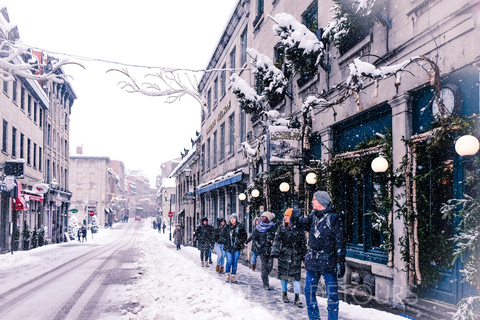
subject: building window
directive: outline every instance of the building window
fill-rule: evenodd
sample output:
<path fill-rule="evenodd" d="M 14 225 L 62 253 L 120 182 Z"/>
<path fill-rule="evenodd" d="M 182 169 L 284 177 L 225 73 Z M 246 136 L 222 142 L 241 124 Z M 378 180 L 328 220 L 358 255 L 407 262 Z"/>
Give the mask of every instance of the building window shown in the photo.
<path fill-rule="evenodd" d="M 24 135 L 22 132 L 20 135 L 20 158 L 23 159 L 24 159 Z"/>
<path fill-rule="evenodd" d="M 240 115 L 240 141 L 242 142 L 246 141 L 246 114 L 244 110 L 241 110 Z"/>
<path fill-rule="evenodd" d="M 42 129 L 43 125 L 43 109 L 41 108 L 39 108 L 39 125 Z"/>
<path fill-rule="evenodd" d="M 243 68 L 244 64 L 246 64 L 247 60 L 247 51 L 246 53 L 247 45 L 247 28 L 245 28 L 245 29 L 241 35 L 241 59 L 240 64 Z"/>
<path fill-rule="evenodd" d="M 4 80 L 3 83 L 3 92 L 8 95 L 8 81 Z"/>
<path fill-rule="evenodd" d="M 34 103 L 33 116 L 34 123 L 35 122 L 37 122 L 37 110 L 38 108 L 36 100 Z"/>
<path fill-rule="evenodd" d="M 18 95 L 17 94 L 17 89 L 18 81 L 15 79 L 13 82 L 12 94 L 12 98 L 14 102 L 17 102 Z"/>
<path fill-rule="evenodd" d="M 211 148 L 210 143 L 210 138 L 208 138 L 207 143 L 207 170 L 211 169 L 210 168 L 210 164 L 211 152 L 210 146 Z"/>
<path fill-rule="evenodd" d="M 262 16 L 264 12 L 264 0 L 257 0 L 256 12 L 256 16 L 253 22 L 253 26 L 256 26 Z"/>
<path fill-rule="evenodd" d="M 20 100 L 21 98 L 20 105 L 22 110 L 25 110 L 25 89 L 22 85 L 21 89 L 21 93 Z"/>
<path fill-rule="evenodd" d="M 31 104 L 32 104 L 31 101 L 32 103 L 31 98 L 32 98 L 31 95 L 28 95 L 27 102 L 27 113 L 30 118 L 32 114 L 31 115 L 32 111 Z"/>
<path fill-rule="evenodd" d="M 213 134 L 213 165 L 214 167 L 217 163 L 217 132 L 216 130 Z"/>
<path fill-rule="evenodd" d="M 16 139 L 17 129 L 14 127 L 12 127 L 12 148 L 11 153 L 12 157 L 16 157 Z"/>
<path fill-rule="evenodd" d="M 220 77 L 221 97 L 223 97 L 226 93 L 226 64 L 224 64 L 222 68 L 222 69 Z"/>
<path fill-rule="evenodd" d="M 68 115 L 66 112 L 64 115 L 64 127 L 67 132 L 68 128 L 68 126 L 67 128 L 68 122 Z"/>
<path fill-rule="evenodd" d="M 228 150 L 229 154 L 233 154 L 234 152 L 234 147 L 235 129 L 235 116 L 233 113 L 229 118 L 229 146 L 228 144 L 229 149 Z"/>
<path fill-rule="evenodd" d="M 214 89 L 213 87 L 214 94 L 213 101 L 214 109 L 218 104 L 218 79 L 217 77 L 214 81 L 214 85 L 213 83 Z"/>
<path fill-rule="evenodd" d="M 224 160 L 225 156 L 225 123 L 222 123 L 220 127 L 220 160 Z"/>
<path fill-rule="evenodd" d="M 302 15 L 302 24 L 304 24 L 309 30 L 315 34 L 316 34 L 318 27 L 318 2 L 319 1 L 315 0 Z"/>
<path fill-rule="evenodd" d="M 209 89 L 207 95 L 207 105 L 208 115 L 210 115 L 211 111 L 211 89 Z"/>
<path fill-rule="evenodd" d="M 2 146 L 2 151 L 6 153 L 7 151 L 7 144 L 8 138 L 7 140 L 8 128 L 8 122 L 5 120 L 3 120 L 3 129 Z"/>
<path fill-rule="evenodd" d="M 230 70 L 231 68 L 230 74 L 233 75 L 231 74 L 235 73 L 236 63 L 236 48 L 234 47 L 231 52 L 230 55 Z"/>
<path fill-rule="evenodd" d="M 27 165 L 31 165 L 31 139 L 29 138 L 27 138 Z"/>
<path fill-rule="evenodd" d="M 50 161 L 51 160 L 47 159 L 46 167 L 46 171 L 47 183 L 50 183 L 52 181 L 51 178 L 51 172 L 50 167 L 51 169 Z"/>
<path fill-rule="evenodd" d="M 51 144 L 51 125 L 49 124 L 47 124 L 47 146 L 50 146 Z"/>
<path fill-rule="evenodd" d="M 205 144 L 202 144 L 202 155 L 201 162 L 202 172 L 205 172 Z"/>
<path fill-rule="evenodd" d="M 65 138 L 64 144 L 65 158 L 69 159 L 68 158 L 68 154 L 69 156 L 68 149 L 68 142 Z"/>
<path fill-rule="evenodd" d="M 37 144 L 35 143 L 33 143 L 33 166 L 35 169 L 37 165 L 36 161 L 37 151 Z"/>
<path fill-rule="evenodd" d="M 39 171 L 42 171 L 42 147 L 39 147 L 39 152 L 38 156 L 39 160 L 38 163 L 38 167 Z"/>

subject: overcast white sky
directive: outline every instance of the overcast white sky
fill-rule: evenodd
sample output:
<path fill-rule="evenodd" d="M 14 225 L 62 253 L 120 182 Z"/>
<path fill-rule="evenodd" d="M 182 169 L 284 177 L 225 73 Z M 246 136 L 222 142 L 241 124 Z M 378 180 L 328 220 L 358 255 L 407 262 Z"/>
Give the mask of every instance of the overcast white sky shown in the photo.
<path fill-rule="evenodd" d="M 11 22 L 17 24 L 22 42 L 47 51 L 135 65 L 202 69 L 206 68 L 238 0 L 180 0 L 176 1 L 158 0 L 138 0 L 130 2 L 120 2 L 112 0 L 0 0 L 8 9 Z M 191 149 L 190 140 L 200 128 L 200 106 L 193 98 L 185 97 L 179 102 L 167 105 L 164 98 L 143 96 L 122 91 L 117 82 L 127 79 L 116 73 L 105 73 L 110 68 L 126 69 L 137 74 L 138 81 L 153 70 L 129 67 L 101 62 L 83 62 L 87 70 L 74 66 L 64 68 L 75 78 L 71 82 L 78 97 L 73 106 L 70 125 L 70 151 L 74 154 L 77 146 L 83 145 L 83 153 L 87 155 L 104 156 L 123 161 L 128 169 L 142 170 L 149 179 L 152 187 L 161 163 L 180 156 L 184 147 Z"/>

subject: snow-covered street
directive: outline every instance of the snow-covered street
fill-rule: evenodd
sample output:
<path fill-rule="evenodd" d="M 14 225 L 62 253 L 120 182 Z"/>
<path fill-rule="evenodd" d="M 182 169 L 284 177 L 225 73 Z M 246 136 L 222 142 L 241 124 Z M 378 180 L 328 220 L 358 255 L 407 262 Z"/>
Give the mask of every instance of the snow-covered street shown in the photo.
<path fill-rule="evenodd" d="M 20 251 L 0 256 L 0 301 L 1 319 L 100 319 L 104 320 L 157 319 L 173 320 L 194 319 L 292 319 L 299 320 L 308 318 L 306 308 L 293 307 L 293 303 L 283 304 L 280 295 L 280 281 L 271 276 L 272 291 L 264 291 L 260 277 L 260 273 L 240 264 L 237 272 L 238 284 L 225 283 L 223 275 L 216 273 L 214 267 L 205 268 L 200 266 L 199 251 L 193 247 L 183 247 L 179 251 L 169 239 L 169 230 L 162 234 L 154 230 L 150 218 L 140 222 L 131 220 L 128 224 L 117 223 L 113 229 L 101 230 L 92 238 L 89 233 L 87 243 L 73 242 L 46 246 L 28 251 Z M 369 320 L 400 320 L 405 318 L 378 310 L 340 303 L 340 319 Z M 326 299 L 319 298 L 322 319 L 326 319 Z M 294 293 L 289 293 L 292 301 Z M 215 264 L 216 255 L 212 255 Z"/>

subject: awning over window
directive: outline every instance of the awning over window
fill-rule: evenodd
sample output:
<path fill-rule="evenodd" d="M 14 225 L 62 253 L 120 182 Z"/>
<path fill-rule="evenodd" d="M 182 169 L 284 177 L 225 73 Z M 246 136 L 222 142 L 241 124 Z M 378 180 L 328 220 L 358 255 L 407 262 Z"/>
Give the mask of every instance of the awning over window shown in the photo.
<path fill-rule="evenodd" d="M 23 190 L 22 193 L 26 201 L 36 201 L 43 202 L 44 200 L 42 195 L 37 194 L 26 191 L 28 190 Z"/>
<path fill-rule="evenodd" d="M 196 194 L 199 194 L 212 190 L 231 184 L 238 182 L 242 180 L 243 173 L 242 172 L 238 173 L 238 174 L 226 179 L 212 184 L 204 187 L 198 190 L 197 190 Z"/>

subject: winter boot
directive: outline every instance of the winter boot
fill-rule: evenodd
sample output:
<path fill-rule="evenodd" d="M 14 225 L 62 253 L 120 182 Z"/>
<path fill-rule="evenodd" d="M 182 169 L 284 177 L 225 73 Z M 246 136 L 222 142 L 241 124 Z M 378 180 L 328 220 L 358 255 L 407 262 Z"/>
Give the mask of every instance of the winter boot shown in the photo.
<path fill-rule="evenodd" d="M 206 261 L 204 262 L 205 266 L 205 267 L 209 267 L 209 265 L 208 261 Z"/>
<path fill-rule="evenodd" d="M 231 283 L 237 283 L 236 276 L 237 275 L 233 274 L 231 276 Z"/>
<path fill-rule="evenodd" d="M 225 281 L 228 282 L 230 281 L 230 273 L 226 273 L 225 276 Z"/>
<path fill-rule="evenodd" d="M 256 267 L 256 264 L 252 264 L 252 271 L 255 271 Z"/>
<path fill-rule="evenodd" d="M 302 307 L 302 303 L 300 299 L 299 294 L 295 294 L 294 306 L 300 307 L 301 305 Z"/>
<path fill-rule="evenodd" d="M 216 271 L 217 273 L 220 272 L 220 265 L 217 264 L 216 267 Z"/>
<path fill-rule="evenodd" d="M 289 299 L 288 298 L 287 293 L 288 292 L 284 291 L 282 293 L 282 301 L 285 303 L 289 303 Z"/>
<path fill-rule="evenodd" d="M 208 260 L 209 264 L 213 264 L 213 263 L 212 259 L 210 259 Z"/>
<path fill-rule="evenodd" d="M 220 274 L 224 274 L 225 273 L 223 265 L 221 268 L 220 266 L 220 271 L 219 272 Z"/>
<path fill-rule="evenodd" d="M 203 261 L 201 261 L 201 267 L 205 267 L 203 266 L 205 265 Z"/>

